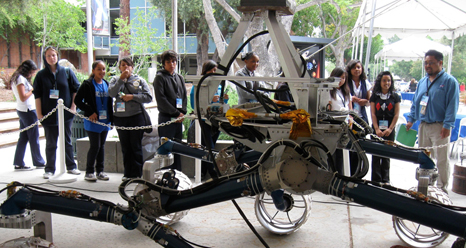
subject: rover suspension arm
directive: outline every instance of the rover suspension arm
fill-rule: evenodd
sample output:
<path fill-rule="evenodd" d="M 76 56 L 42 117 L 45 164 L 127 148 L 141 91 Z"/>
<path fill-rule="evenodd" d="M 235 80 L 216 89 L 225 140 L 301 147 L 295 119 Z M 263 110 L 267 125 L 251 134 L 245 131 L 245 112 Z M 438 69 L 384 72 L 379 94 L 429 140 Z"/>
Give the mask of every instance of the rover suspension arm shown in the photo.
<path fill-rule="evenodd" d="M 435 164 L 431 158 L 421 149 L 413 149 L 407 148 L 400 146 L 387 145 L 382 143 L 371 140 L 360 139 L 358 141 L 361 146 L 366 153 L 373 154 L 381 157 L 392 158 L 414 163 L 419 164 L 421 169 L 435 169 Z"/>
<path fill-rule="evenodd" d="M 129 230 L 137 229 L 163 247 L 176 248 L 191 248 L 193 247 L 176 235 L 170 227 L 147 219 L 136 211 L 130 209 L 126 209 L 108 202 L 77 198 L 78 192 L 67 194 L 56 195 L 40 193 L 22 188 L 7 199 L 0 207 L 0 214 L 8 216 L 13 215 L 18 215 L 25 212 L 25 209 L 33 210 L 37 210 L 97 221 L 111 223 L 122 226 Z"/>

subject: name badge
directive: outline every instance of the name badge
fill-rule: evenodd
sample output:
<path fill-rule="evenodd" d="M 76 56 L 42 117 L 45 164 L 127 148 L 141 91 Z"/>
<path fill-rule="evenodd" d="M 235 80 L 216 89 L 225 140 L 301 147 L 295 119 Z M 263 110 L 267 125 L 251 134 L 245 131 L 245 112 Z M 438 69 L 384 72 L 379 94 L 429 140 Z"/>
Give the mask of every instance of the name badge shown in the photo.
<path fill-rule="evenodd" d="M 361 111 L 361 106 L 357 103 L 355 103 L 353 107 L 353 111 L 357 113 L 358 115 Z"/>
<path fill-rule="evenodd" d="M 176 101 L 176 108 L 182 108 L 182 99 L 181 98 L 177 98 Z"/>
<path fill-rule="evenodd" d="M 99 110 L 99 120 L 102 120 L 107 119 L 107 111 L 105 110 Z"/>
<path fill-rule="evenodd" d="M 421 99 L 420 105 L 423 106 L 427 106 L 429 98 L 428 96 L 424 95 L 423 95 Z"/>
<path fill-rule="evenodd" d="M 58 99 L 59 97 L 59 90 L 57 90 L 51 89 L 50 91 L 49 98 L 52 99 Z"/>
<path fill-rule="evenodd" d="M 351 116 L 348 114 L 345 119 L 345 121 L 349 126 L 350 129 L 352 129 L 353 120 Z"/>
<path fill-rule="evenodd" d="M 423 115 L 425 115 L 428 102 L 429 98 L 429 97 L 425 95 L 423 96 L 422 96 L 420 104 L 421 108 L 420 113 Z"/>
<path fill-rule="evenodd" d="M 385 130 L 389 128 L 388 125 L 388 120 L 379 120 L 379 129 L 381 130 Z"/>
<path fill-rule="evenodd" d="M 116 104 L 117 108 L 117 112 L 125 112 L 125 102 L 117 102 Z"/>

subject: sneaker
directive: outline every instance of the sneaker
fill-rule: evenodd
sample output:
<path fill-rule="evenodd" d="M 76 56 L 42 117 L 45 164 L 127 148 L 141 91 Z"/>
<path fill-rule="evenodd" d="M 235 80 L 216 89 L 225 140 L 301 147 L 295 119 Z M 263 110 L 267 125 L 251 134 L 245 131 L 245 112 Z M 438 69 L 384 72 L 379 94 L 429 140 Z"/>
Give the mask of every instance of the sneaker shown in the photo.
<path fill-rule="evenodd" d="M 33 167 L 27 166 L 21 166 L 15 165 L 15 170 L 18 171 L 29 171 L 34 169 Z"/>
<path fill-rule="evenodd" d="M 97 179 L 95 175 L 93 174 L 95 173 L 86 173 L 84 177 L 85 180 L 88 181 L 95 181 L 93 182 L 97 181 Z"/>
<path fill-rule="evenodd" d="M 42 169 L 45 168 L 46 165 L 45 164 L 43 165 L 39 165 L 35 166 L 37 170 L 38 169 Z"/>
<path fill-rule="evenodd" d="M 76 175 L 80 175 L 82 173 L 77 169 L 71 169 L 73 170 L 68 170 L 67 173 L 70 174 Z"/>
<path fill-rule="evenodd" d="M 448 195 L 448 190 L 444 187 L 439 188 L 447 195 Z"/>
<path fill-rule="evenodd" d="M 101 180 L 108 181 L 109 179 L 108 175 L 107 175 L 103 172 L 101 172 L 97 174 L 97 179 Z"/>
<path fill-rule="evenodd" d="M 43 174 L 43 178 L 46 179 L 48 179 L 54 175 L 54 173 L 50 172 L 46 172 Z"/>
<path fill-rule="evenodd" d="M 125 181 L 129 179 L 128 177 L 123 176 L 122 179 L 122 181 Z"/>

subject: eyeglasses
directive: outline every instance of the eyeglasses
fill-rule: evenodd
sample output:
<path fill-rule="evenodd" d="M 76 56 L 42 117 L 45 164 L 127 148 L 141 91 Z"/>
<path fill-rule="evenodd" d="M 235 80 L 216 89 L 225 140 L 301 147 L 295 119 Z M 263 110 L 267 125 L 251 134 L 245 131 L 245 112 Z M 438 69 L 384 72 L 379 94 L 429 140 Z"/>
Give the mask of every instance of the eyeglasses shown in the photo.
<path fill-rule="evenodd" d="M 424 62 L 424 63 L 425 66 L 430 65 L 431 66 L 439 63 L 437 62 Z"/>

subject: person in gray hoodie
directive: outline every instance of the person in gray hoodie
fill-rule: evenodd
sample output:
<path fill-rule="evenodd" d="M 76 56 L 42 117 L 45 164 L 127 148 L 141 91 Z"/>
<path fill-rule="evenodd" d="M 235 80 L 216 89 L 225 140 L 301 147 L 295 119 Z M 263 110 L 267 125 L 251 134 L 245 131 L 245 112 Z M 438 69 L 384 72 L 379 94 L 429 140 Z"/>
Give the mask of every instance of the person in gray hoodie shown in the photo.
<path fill-rule="evenodd" d="M 163 69 L 157 72 L 154 82 L 154 88 L 159 112 L 158 121 L 159 124 L 164 123 L 183 116 L 187 113 L 187 93 L 184 78 L 176 72 L 177 61 L 178 54 L 170 49 L 162 53 L 161 57 Z M 182 120 L 181 120 L 166 126 L 158 126 L 158 132 L 160 137 L 166 137 L 171 139 L 175 138 L 181 140 L 182 138 Z M 180 156 L 175 154 L 174 157 L 174 164 L 170 167 L 181 171 L 181 165 Z"/>
<path fill-rule="evenodd" d="M 109 86 L 109 96 L 115 98 L 114 111 L 114 125 L 118 127 L 132 127 L 145 126 L 145 120 L 143 112 L 143 104 L 151 102 L 152 98 L 148 84 L 143 78 L 133 74 L 134 63 L 128 56 L 119 60 L 119 69 L 122 75 L 113 77 L 110 81 Z M 125 130 L 117 129 L 122 151 L 124 163 L 124 175 L 122 180 L 133 178 L 138 178 L 142 176 L 143 159 L 142 144 L 144 129 L 134 130 Z"/>

